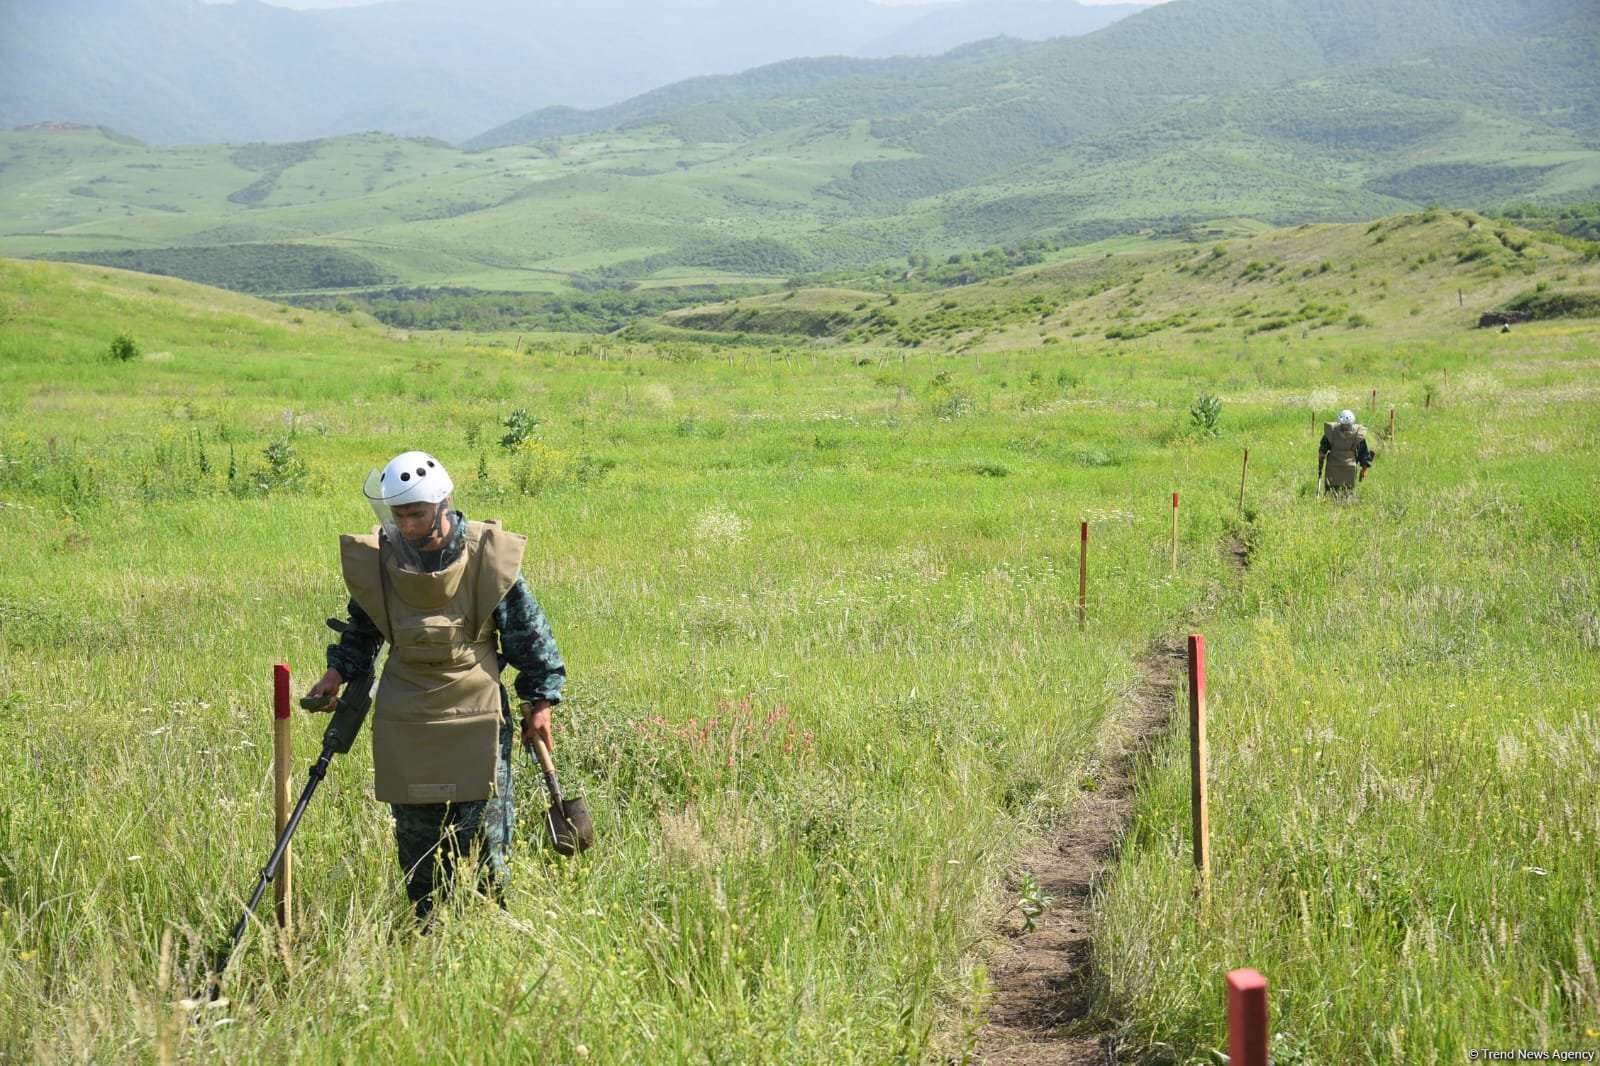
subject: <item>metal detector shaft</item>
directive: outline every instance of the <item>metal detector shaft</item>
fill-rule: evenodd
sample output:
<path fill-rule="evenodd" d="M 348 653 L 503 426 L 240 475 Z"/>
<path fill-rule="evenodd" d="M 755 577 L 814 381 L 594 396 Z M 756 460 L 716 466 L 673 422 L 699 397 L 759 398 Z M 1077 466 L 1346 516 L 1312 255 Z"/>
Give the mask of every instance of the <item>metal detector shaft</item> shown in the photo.
<path fill-rule="evenodd" d="M 219 958 L 213 972 L 215 977 L 220 977 L 241 940 L 248 923 L 268 885 L 276 877 L 292 837 L 315 790 L 325 776 L 334 751 L 332 742 L 325 737 L 322 753 L 310 771 L 310 778 L 303 790 L 266 864 L 263 868 L 245 910 L 231 932 L 230 946 Z"/>
<path fill-rule="evenodd" d="M 212 971 L 211 998 L 216 999 L 220 994 L 220 979 L 239 944 L 250 919 L 266 890 L 279 871 L 284 855 L 314 792 L 324 778 L 334 755 L 349 751 L 370 709 L 373 695 L 373 674 L 369 672 L 352 680 L 346 687 L 346 696 L 337 699 L 333 718 L 324 733 L 321 753 L 309 771 L 309 778 L 267 862 L 263 868 L 244 912 L 232 930 L 229 945 L 218 957 Z M 319 709 L 327 704 L 325 699 L 301 699 L 302 706 L 308 709 Z"/>

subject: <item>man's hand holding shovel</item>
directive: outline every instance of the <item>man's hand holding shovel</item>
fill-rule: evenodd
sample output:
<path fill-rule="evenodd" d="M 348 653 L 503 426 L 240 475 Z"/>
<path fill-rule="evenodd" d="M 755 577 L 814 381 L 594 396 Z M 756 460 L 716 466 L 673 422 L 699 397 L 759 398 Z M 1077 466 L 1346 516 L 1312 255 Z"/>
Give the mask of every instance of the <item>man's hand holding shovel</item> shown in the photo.
<path fill-rule="evenodd" d="M 563 856 L 572 856 L 590 847 L 594 839 L 594 827 L 584 799 L 579 795 L 565 796 L 558 781 L 550 751 L 550 735 L 551 705 L 547 700 L 521 703 L 523 742 L 541 769 L 549 800 L 546 812 L 546 822 L 554 849 Z"/>
<path fill-rule="evenodd" d="M 541 741 L 547 751 L 553 748 L 551 733 L 551 703 L 547 699 L 521 703 L 522 719 L 522 738 L 525 744 L 531 745 L 535 739 Z"/>

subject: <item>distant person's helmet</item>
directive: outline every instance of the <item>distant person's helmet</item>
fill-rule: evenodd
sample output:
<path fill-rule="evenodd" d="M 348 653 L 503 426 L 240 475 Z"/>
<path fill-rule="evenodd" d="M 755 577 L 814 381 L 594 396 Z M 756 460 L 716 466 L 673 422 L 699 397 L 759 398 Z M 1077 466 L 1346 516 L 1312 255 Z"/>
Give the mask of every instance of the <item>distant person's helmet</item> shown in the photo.
<path fill-rule="evenodd" d="M 1355 415 L 1351 410 L 1345 409 L 1340 412 L 1338 416 L 1338 422 L 1342 425 L 1353 425 L 1355 422 Z"/>

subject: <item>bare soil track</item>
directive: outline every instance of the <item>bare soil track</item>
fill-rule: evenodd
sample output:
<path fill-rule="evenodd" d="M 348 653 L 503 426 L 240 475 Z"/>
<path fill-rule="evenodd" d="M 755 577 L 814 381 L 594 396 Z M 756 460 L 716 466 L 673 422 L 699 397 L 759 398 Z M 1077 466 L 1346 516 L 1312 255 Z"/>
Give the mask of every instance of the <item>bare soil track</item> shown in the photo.
<path fill-rule="evenodd" d="M 1083 792 L 1081 805 L 1067 830 L 1024 860 L 1024 869 L 1054 901 L 1028 932 L 1020 916 L 1014 921 L 1013 943 L 990 963 L 993 999 L 975 1051 L 988 1066 L 1102 1066 L 1119 1062 L 1115 1027 L 1094 1013 L 1093 950 L 1090 927 L 1093 887 L 1115 858 L 1131 819 L 1133 778 L 1137 760 L 1171 724 L 1175 707 L 1174 695 L 1186 668 L 1184 645 L 1175 638 L 1158 642 L 1139 661 L 1139 679 L 1105 736 L 1090 773 L 1094 785 Z"/>

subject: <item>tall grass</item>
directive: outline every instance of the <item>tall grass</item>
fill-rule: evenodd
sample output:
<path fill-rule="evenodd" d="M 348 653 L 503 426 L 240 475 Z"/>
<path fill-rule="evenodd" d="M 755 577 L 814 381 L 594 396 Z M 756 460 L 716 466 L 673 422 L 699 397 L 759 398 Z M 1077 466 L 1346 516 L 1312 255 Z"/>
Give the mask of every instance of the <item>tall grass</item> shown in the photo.
<path fill-rule="evenodd" d="M 1254 964 L 1274 981 L 1276 1022 L 1315 1061 L 1420 1060 L 1479 1038 L 1584 1040 L 1592 1010 L 1594 799 L 1579 774 L 1594 754 L 1594 337 L 1579 330 L 1440 342 L 1324 342 L 1321 369 L 1292 375 L 1269 344 L 1238 350 L 1065 346 L 963 357 L 824 351 L 794 359 L 722 349 L 394 342 L 322 315 L 303 316 L 107 271 L 3 265 L 11 314 L 0 338 L 7 389 L 0 443 L 0 766 L 10 799 L 0 814 L 0 1058 L 10 1061 L 358 1060 L 871 1062 L 960 1059 L 988 990 L 984 966 L 1027 841 L 1062 824 L 1152 641 L 1203 626 L 1212 649 L 1215 880 L 1206 909 L 1192 903 L 1178 750 L 1164 751 L 1149 771 L 1131 846 L 1101 902 L 1102 1008 L 1132 1042 L 1198 1061 L 1219 1042 L 1221 971 Z M 521 772 L 514 888 L 506 912 L 465 898 L 434 937 L 413 935 L 383 809 L 371 801 L 365 741 L 335 762 L 295 840 L 296 927 L 252 926 L 220 1007 L 188 1006 L 271 846 L 269 676 L 282 661 L 303 685 L 322 672 L 323 617 L 343 607 L 334 538 L 372 523 L 356 490 L 366 469 L 411 446 L 433 451 L 453 470 L 462 507 L 531 535 L 525 569 L 572 670 L 555 745 L 566 782 L 586 789 L 602 842 L 577 863 L 539 847 L 534 774 Z M 1368 387 L 1401 407 L 1401 431 L 1353 506 L 1317 505 L 1307 399 L 1360 408 Z M 1076 628 L 1078 521 L 1091 522 L 1089 625 Z M 1190 435 L 1188 409 L 1202 391 L 1223 400 L 1216 440 Z M 503 420 L 522 407 L 539 417 L 534 440 L 505 449 Z M 1182 566 L 1170 572 L 1171 490 L 1183 491 Z M 105 344 L 126 330 L 146 356 L 114 364 Z M 1418 366 L 1449 372 L 1424 412 Z M 309 762 L 320 722 L 298 721 L 300 763 Z M 1252 450 L 1245 514 L 1238 514 L 1240 449 Z M 1235 573 L 1225 547 L 1250 544 L 1249 572 Z"/>
<path fill-rule="evenodd" d="M 1406 416 L 1355 506 L 1313 506 L 1287 483 L 1272 486 L 1257 509 L 1250 570 L 1209 625 L 1214 879 L 1207 894 L 1194 897 L 1181 816 L 1187 802 L 1187 759 L 1174 743 L 1150 769 L 1129 848 L 1104 892 L 1097 945 L 1109 992 L 1142 1040 L 1168 1046 L 1222 1046 L 1219 970 L 1249 964 L 1269 975 L 1282 1061 L 1451 1063 L 1473 1048 L 1594 1049 L 1600 1046 L 1596 884 L 1600 882 L 1600 795 L 1593 786 L 1600 690 L 1595 443 L 1594 345 L 1569 350 L 1557 339 L 1547 360 L 1533 340 L 1516 363 L 1476 371 L 1452 408 Z"/>
<path fill-rule="evenodd" d="M 35 284 L 0 354 L 21 385 L 0 442 L 7 562 L 0 574 L 0 735 L 11 803 L 4 817 L 0 1053 L 9 1059 L 367 1059 L 877 1061 L 959 1055 L 985 987 L 981 957 L 1023 840 L 1060 817 L 1145 644 L 1169 626 L 1219 573 L 1202 539 L 1221 519 L 1199 508 L 1194 572 L 1173 579 L 1155 542 L 1164 514 L 1144 486 L 1173 464 L 1149 425 L 1080 465 L 1104 414 L 1023 414 L 1004 386 L 952 367 L 971 404 L 954 415 L 922 367 L 857 366 L 852 358 L 724 360 L 641 349 L 604 359 L 544 345 L 530 353 L 386 342 L 311 314 L 298 324 L 254 305 L 222 331 L 204 306 L 171 297 L 130 321 L 130 282 L 111 272 L 19 267 Z M 436 938 L 416 939 L 404 908 L 385 809 L 371 802 L 365 742 L 335 764 L 295 838 L 297 919 L 291 938 L 254 926 L 228 977 L 229 1006 L 185 1010 L 270 849 L 268 682 L 273 662 L 289 662 L 300 685 L 320 673 L 325 616 L 343 608 L 334 537 L 371 524 L 355 488 L 367 468 L 410 446 L 432 450 L 452 468 L 463 508 L 531 535 L 525 571 L 551 618 L 573 677 L 558 719 L 557 756 L 595 808 L 603 843 L 580 863 L 560 863 L 538 845 L 534 775 L 523 772 L 514 894 L 505 913 L 467 901 Z M 1093 626 L 1074 632 L 1076 522 L 1098 514 Z M 113 324 L 162 357 L 112 364 L 95 335 Z M 518 407 L 538 413 L 537 439 L 503 449 L 503 421 Z M 298 746 L 308 762 L 320 723 L 298 722 Z M 240 334 L 249 344 L 214 352 L 211 340 Z"/>

